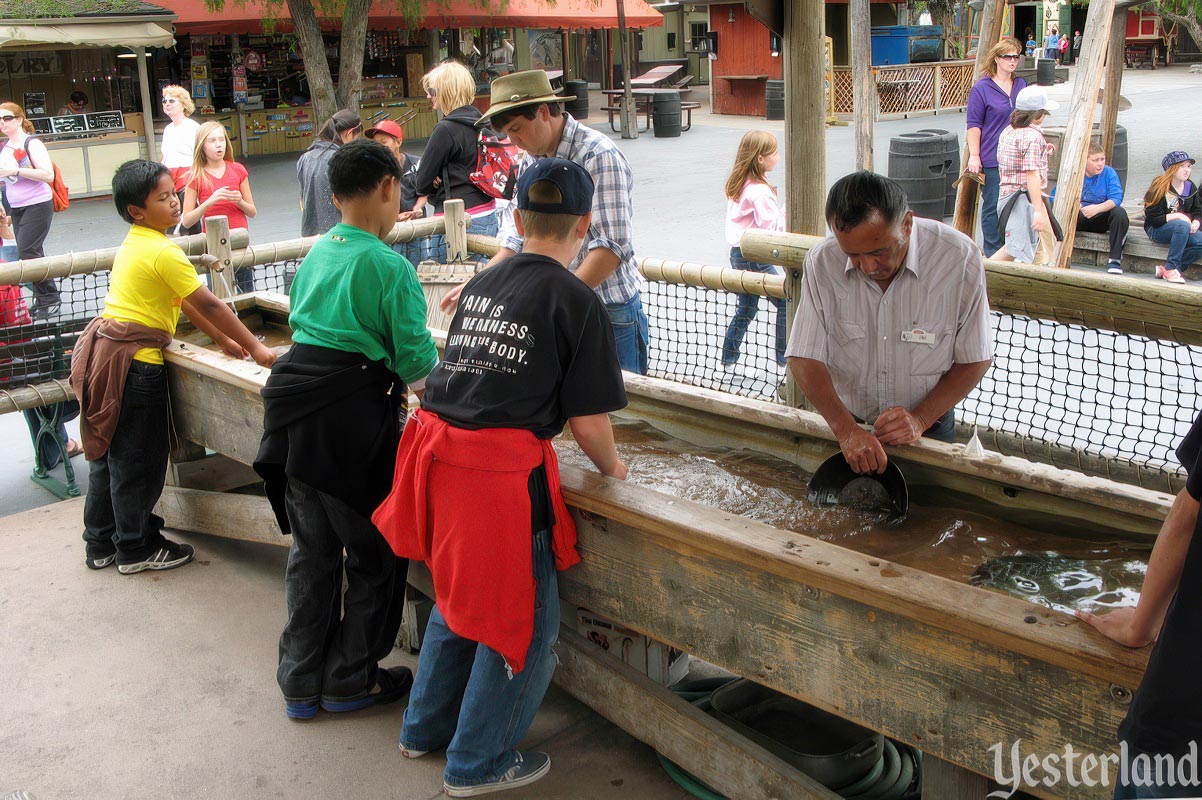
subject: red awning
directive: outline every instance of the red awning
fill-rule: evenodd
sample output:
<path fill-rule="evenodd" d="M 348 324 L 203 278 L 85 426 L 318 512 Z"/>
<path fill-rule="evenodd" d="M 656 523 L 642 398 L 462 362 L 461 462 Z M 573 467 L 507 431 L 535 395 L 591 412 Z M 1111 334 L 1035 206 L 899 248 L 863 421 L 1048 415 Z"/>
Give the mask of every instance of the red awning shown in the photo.
<path fill-rule="evenodd" d="M 482 9 L 479 0 L 443 0 L 416 24 L 423 29 L 443 28 L 494 27 L 588 29 L 617 28 L 616 0 L 557 0 L 553 4 L 543 0 L 507 0 L 499 12 Z M 227 0 L 221 12 L 209 12 L 204 0 L 155 0 L 158 4 L 176 13 L 175 31 L 180 34 L 209 34 L 262 33 L 264 17 L 276 17 L 287 10 L 284 4 L 268 7 L 252 1 L 242 3 Z M 642 0 L 625 0 L 626 19 L 628 28 L 647 28 L 663 25 L 663 16 Z M 397 14 L 394 3 L 376 2 L 370 16 L 370 28 L 386 27 L 393 29 L 410 27 L 410 22 Z M 275 25 L 280 31 L 291 31 L 291 21 L 286 16 Z M 329 19 L 321 21 L 324 29 L 338 29 L 341 20 Z"/>

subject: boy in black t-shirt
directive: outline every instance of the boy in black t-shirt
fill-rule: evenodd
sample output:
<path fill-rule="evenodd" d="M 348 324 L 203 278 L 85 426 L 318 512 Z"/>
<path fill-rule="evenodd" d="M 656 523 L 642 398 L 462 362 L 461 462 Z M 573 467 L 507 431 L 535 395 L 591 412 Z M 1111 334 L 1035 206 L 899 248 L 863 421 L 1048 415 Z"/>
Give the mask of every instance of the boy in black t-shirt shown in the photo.
<path fill-rule="evenodd" d="M 1177 449 L 1177 457 L 1188 473 L 1186 487 L 1178 493 L 1157 538 L 1137 605 L 1099 616 L 1080 611 L 1076 614 L 1108 637 L 1128 647 L 1142 647 L 1155 641 L 1145 673 L 1118 734 L 1128 752 L 1127 782 L 1116 786 L 1115 800 L 1132 800 L 1136 798 L 1188 798 L 1202 795 L 1197 772 L 1176 770 L 1187 754 L 1196 762 L 1202 742 L 1202 619 L 1202 537 L 1197 534 L 1202 486 L 1202 414 Z"/>
<path fill-rule="evenodd" d="M 518 227 L 525 237 L 524 251 L 473 277 L 466 285 L 449 330 L 444 359 L 427 380 L 422 406 L 406 428 L 398 453 L 392 493 L 372 518 L 397 555 L 428 561 L 438 602 L 430 618 L 400 739 L 401 752 L 410 759 L 446 747 L 445 791 L 452 797 L 474 796 L 530 784 L 549 772 L 550 758 L 544 753 L 517 751 L 551 680 L 559 613 L 556 572 L 578 563 L 575 526 L 560 492 L 558 463 L 550 441 L 568 423 L 577 442 L 603 474 L 623 480 L 627 473 L 615 450 L 608 414 L 627 405 L 607 310 L 593 290 L 566 269 L 587 236 L 594 185 L 588 171 L 573 162 L 548 157 L 527 168 L 517 186 Z"/>

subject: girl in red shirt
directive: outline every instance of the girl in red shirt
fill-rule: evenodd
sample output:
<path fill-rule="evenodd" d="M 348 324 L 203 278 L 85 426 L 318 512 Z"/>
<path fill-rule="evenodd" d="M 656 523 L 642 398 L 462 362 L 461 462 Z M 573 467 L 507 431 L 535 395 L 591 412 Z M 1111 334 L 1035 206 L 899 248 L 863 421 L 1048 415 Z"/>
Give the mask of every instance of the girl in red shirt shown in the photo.
<path fill-rule="evenodd" d="M 233 159 L 232 146 L 224 125 L 214 120 L 203 124 L 198 131 L 194 159 L 185 187 L 184 209 L 181 221 L 183 227 L 191 227 L 201 220 L 217 216 L 227 216 L 230 229 L 249 227 L 248 220 L 256 215 L 257 211 L 252 197 L 247 169 Z M 236 271 L 237 288 L 241 292 L 254 291 L 253 272 L 249 267 Z"/>

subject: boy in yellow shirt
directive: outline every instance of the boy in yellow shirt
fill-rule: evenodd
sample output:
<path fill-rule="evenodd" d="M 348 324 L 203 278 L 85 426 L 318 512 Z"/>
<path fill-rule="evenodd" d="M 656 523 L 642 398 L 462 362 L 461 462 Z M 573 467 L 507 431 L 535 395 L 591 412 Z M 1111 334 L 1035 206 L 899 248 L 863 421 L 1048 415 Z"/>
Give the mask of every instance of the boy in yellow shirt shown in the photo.
<path fill-rule="evenodd" d="M 113 178 L 113 196 L 119 215 L 132 226 L 115 258 L 103 313 L 90 324 L 78 341 L 72 357 L 71 384 L 82 405 L 81 432 L 86 458 L 92 463 L 84 514 L 87 567 L 98 570 L 116 562 L 120 574 L 169 569 L 185 564 L 193 558 L 193 547 L 168 540 L 160 532 L 164 521 L 152 512 L 164 486 L 169 449 L 169 415 L 167 383 L 162 350 L 172 339 L 182 310 L 228 354 L 238 357 L 252 356 L 259 365 L 271 366 L 276 356 L 252 334 L 223 302 L 202 285 L 186 256 L 163 232 L 179 223 L 181 209 L 168 168 L 156 162 L 140 160 L 123 163 Z"/>

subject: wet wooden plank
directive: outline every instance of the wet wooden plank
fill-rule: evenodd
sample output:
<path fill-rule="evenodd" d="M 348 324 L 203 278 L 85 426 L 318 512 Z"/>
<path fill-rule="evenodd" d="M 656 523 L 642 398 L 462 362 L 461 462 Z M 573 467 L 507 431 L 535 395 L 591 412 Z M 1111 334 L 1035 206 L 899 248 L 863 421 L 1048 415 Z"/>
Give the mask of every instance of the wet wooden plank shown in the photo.
<path fill-rule="evenodd" d="M 269 502 L 262 496 L 224 493 L 168 486 L 164 490 L 155 511 L 164 519 L 166 527 L 177 530 L 287 547 L 291 540 L 280 531 Z"/>
<path fill-rule="evenodd" d="M 666 535 L 664 521 L 643 520 L 638 528 L 612 519 L 616 514 L 579 514 L 583 563 L 560 576 L 561 595 L 570 603 L 583 606 L 708 661 L 919 747 L 923 751 L 983 775 L 992 772 L 991 744 L 1022 739 L 1025 752 L 1060 752 L 1067 741 L 1085 752 L 1107 752 L 1114 747 L 1115 729 L 1127 709 L 1111 682 L 1131 687 L 1139 680 L 1141 654 L 1120 653 L 1074 623 L 1043 614 L 1034 606 L 926 575 L 908 575 L 903 567 L 796 537 L 775 560 L 778 566 L 793 565 L 792 576 L 773 573 L 767 562 L 698 546 L 687 537 Z M 682 520 L 681 530 L 692 527 L 696 511 L 685 501 L 673 500 L 665 511 Z M 1064 788 L 1063 798 L 1103 798 L 1104 791 Z M 1031 629 L 1025 638 L 1010 630 L 1013 611 L 1022 614 L 1016 624 Z M 1034 649 L 1056 655 L 1057 664 L 1019 651 Z M 839 576 L 845 596 L 831 591 L 831 576 Z M 855 587 L 856 582 L 881 585 L 879 591 Z M 993 615 L 1001 615 L 995 630 L 986 630 Z M 571 502 L 579 507 L 580 495 L 573 489 Z M 564 482 L 577 487 L 577 475 Z"/>

